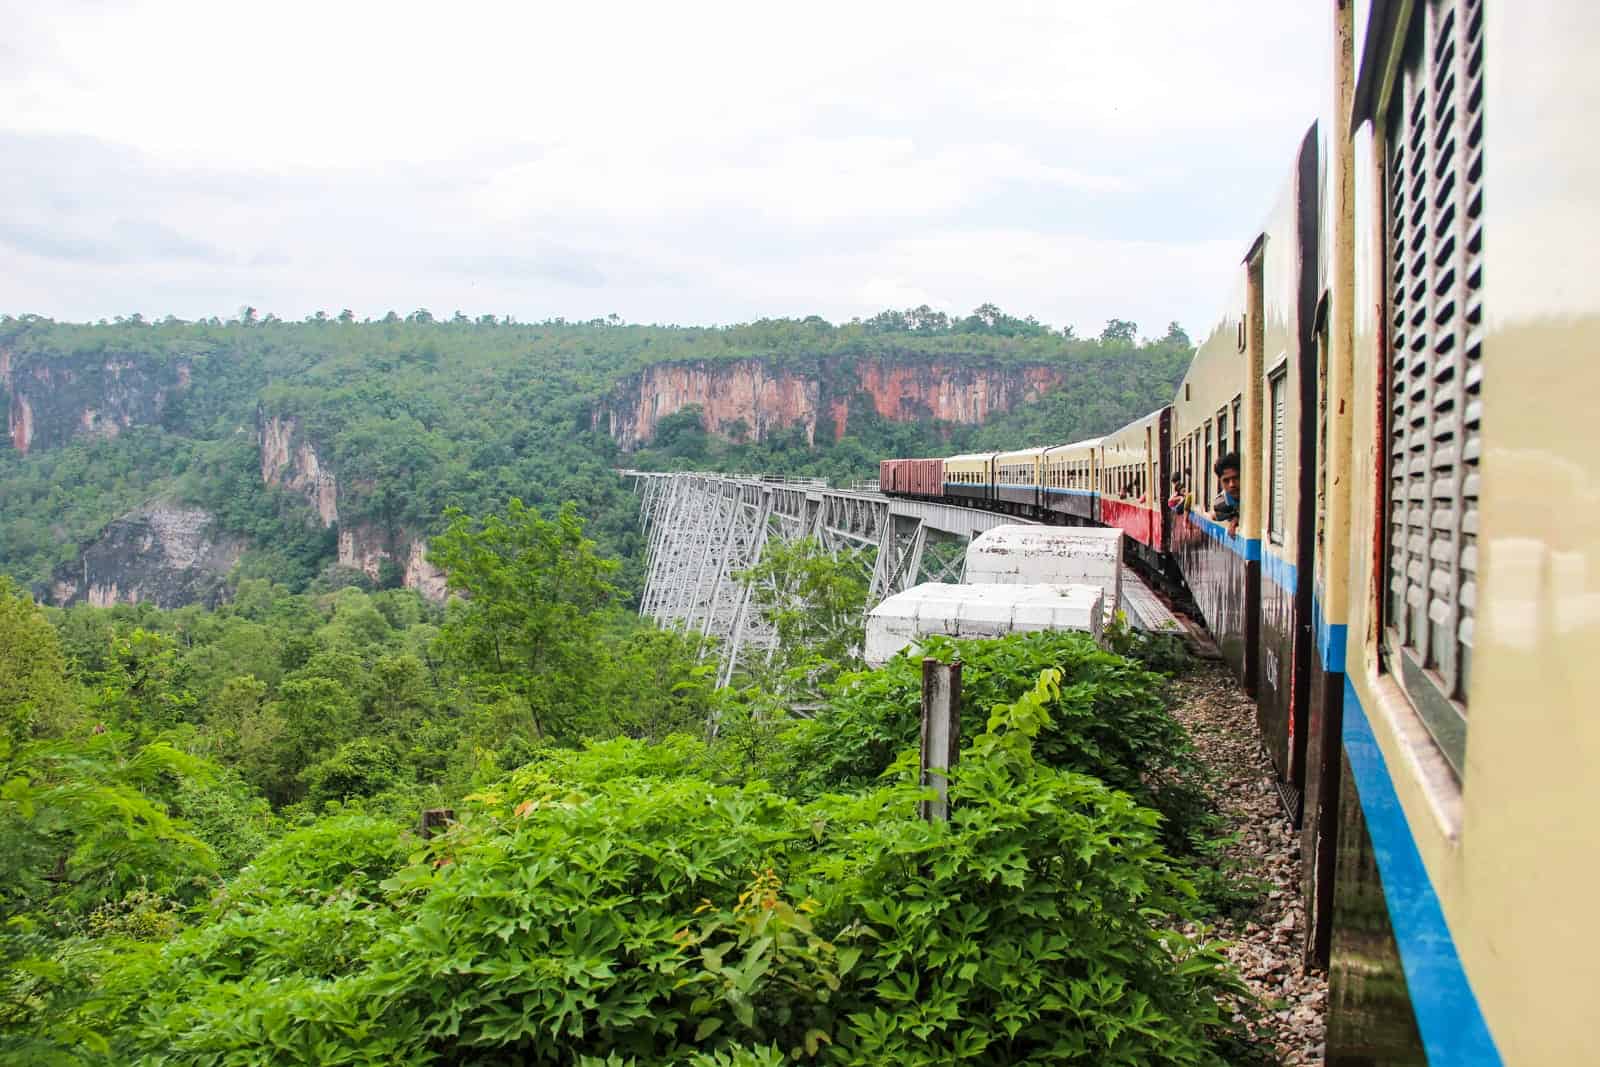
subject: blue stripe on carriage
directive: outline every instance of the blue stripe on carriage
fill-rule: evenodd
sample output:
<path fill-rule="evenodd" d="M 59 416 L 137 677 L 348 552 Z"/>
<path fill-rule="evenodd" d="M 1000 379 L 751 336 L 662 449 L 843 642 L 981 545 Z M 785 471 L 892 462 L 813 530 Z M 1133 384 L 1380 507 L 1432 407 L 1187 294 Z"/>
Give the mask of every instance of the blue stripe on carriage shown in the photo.
<path fill-rule="evenodd" d="M 1199 527 L 1211 537 L 1229 548 L 1248 562 L 1259 562 L 1261 558 L 1261 543 L 1259 539 L 1249 539 L 1228 533 L 1225 527 L 1194 510 L 1186 512 L 1190 523 Z"/>
<path fill-rule="evenodd" d="M 1498 1065 L 1502 1062 L 1456 949 L 1436 893 L 1421 858 L 1385 762 L 1353 684 L 1345 678 L 1342 739 L 1374 851 L 1417 1025 L 1430 1064 Z"/>
<path fill-rule="evenodd" d="M 1295 565 L 1274 555 L 1269 551 L 1264 551 L 1261 558 L 1263 575 L 1287 592 L 1292 594 L 1296 591 L 1297 581 L 1297 569 Z"/>
<path fill-rule="evenodd" d="M 1314 593 L 1312 598 L 1314 633 L 1320 659 L 1324 670 L 1330 673 L 1343 673 L 1345 669 L 1347 626 L 1341 623 L 1329 623 L 1324 614 L 1320 598 Z"/>
<path fill-rule="evenodd" d="M 1098 491 L 1069 488 L 1048 487 L 1044 490 L 1048 494 L 1074 495 L 1078 496 L 1091 497 L 1098 495 Z"/>

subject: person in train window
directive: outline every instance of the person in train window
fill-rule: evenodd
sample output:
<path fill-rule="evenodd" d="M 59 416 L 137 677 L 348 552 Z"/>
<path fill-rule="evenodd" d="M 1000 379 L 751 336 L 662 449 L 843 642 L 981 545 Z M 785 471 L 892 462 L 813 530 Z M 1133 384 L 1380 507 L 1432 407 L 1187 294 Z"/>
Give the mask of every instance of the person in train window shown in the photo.
<path fill-rule="evenodd" d="M 1184 476 L 1180 473 L 1174 473 L 1171 480 L 1171 492 L 1167 501 L 1167 508 L 1175 514 L 1184 514 L 1187 509 L 1187 497 L 1184 485 Z"/>
<path fill-rule="evenodd" d="M 1214 472 L 1218 478 L 1221 490 L 1212 504 L 1212 517 L 1214 521 L 1227 524 L 1229 534 L 1236 534 L 1239 515 L 1240 463 L 1237 453 L 1229 452 L 1214 463 Z"/>

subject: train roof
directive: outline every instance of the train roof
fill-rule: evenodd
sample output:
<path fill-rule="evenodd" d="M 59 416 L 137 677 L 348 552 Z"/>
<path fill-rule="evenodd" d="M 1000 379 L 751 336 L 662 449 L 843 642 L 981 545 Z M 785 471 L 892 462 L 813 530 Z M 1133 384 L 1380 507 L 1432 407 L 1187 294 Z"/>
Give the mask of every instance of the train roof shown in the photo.
<path fill-rule="evenodd" d="M 1102 436 L 1057 445 L 1047 446 L 1047 451 L 1053 451 L 1061 449 L 1091 448 L 1099 445 L 1105 438 Z"/>
<path fill-rule="evenodd" d="M 986 452 L 982 453 L 969 453 L 944 458 L 946 463 L 965 462 L 980 462 L 987 461 L 1000 454 L 997 452 Z"/>

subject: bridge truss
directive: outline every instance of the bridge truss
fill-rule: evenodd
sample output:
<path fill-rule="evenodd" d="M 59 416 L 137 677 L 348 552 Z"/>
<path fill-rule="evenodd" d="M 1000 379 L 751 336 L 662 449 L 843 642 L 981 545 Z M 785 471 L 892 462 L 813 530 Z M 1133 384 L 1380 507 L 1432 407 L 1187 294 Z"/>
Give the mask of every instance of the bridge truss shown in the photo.
<path fill-rule="evenodd" d="M 960 582 L 970 538 L 996 526 L 1030 521 L 942 504 L 893 499 L 871 492 L 830 489 L 816 481 L 785 481 L 711 474 L 622 471 L 623 478 L 633 480 L 640 500 L 642 526 L 647 539 L 646 580 L 640 611 L 663 627 L 700 637 L 719 657 L 718 684 L 728 684 L 738 668 L 771 658 L 776 635 L 755 604 L 753 584 L 739 576 L 755 567 L 771 544 L 813 538 L 832 556 L 855 555 L 871 568 L 868 609 L 887 597 L 924 581 Z"/>

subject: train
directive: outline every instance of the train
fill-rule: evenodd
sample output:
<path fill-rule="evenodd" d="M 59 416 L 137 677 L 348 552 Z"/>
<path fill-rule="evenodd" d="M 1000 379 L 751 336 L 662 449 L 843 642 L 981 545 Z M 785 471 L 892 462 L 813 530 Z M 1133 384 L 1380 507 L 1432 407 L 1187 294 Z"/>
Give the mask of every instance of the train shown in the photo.
<path fill-rule="evenodd" d="M 1600 874 L 1600 688 L 1587 668 L 1600 663 L 1600 268 L 1600 158 L 1588 119 L 1600 95 L 1600 5 L 1564 0 L 1331 0 L 1327 101 L 1288 158 L 1280 189 L 1257 232 L 1241 235 L 1229 291 L 1168 406 L 1097 438 L 1003 452 L 881 461 L 880 490 L 1059 522 L 1120 527 L 1134 556 L 1176 578 L 1256 709 L 1253 730 L 1269 756 L 1286 817 L 1298 828 L 1306 914 L 1305 963 L 1329 972 L 1328 1064 L 1571 1064 L 1600 1062 L 1600 936 L 1592 915 Z M 1213 512 L 1220 456 L 1238 456 L 1240 489 L 1236 516 Z"/>

